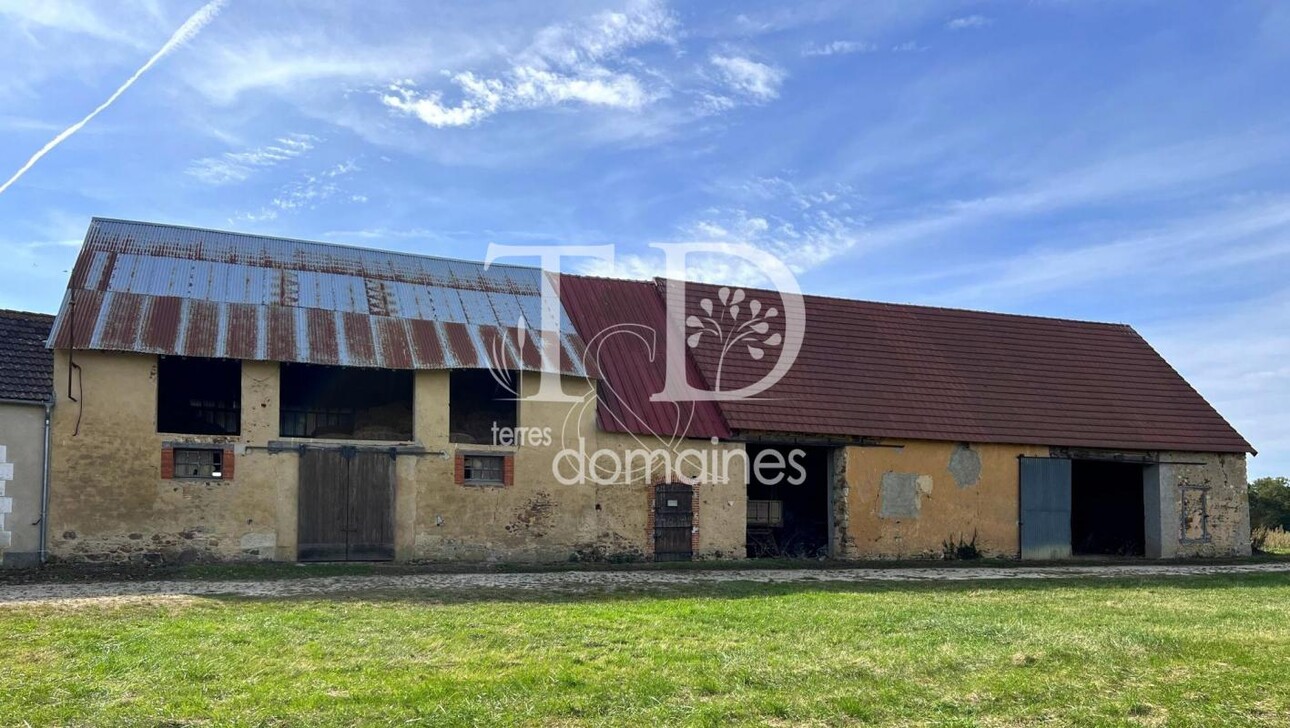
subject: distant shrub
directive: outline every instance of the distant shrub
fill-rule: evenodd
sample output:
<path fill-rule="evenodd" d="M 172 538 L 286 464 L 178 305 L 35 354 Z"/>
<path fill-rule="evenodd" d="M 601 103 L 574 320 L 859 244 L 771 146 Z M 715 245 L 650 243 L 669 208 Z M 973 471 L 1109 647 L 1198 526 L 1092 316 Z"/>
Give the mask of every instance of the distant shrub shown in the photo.
<path fill-rule="evenodd" d="M 1265 477 L 1257 479 L 1250 484 L 1249 495 L 1251 525 L 1252 529 L 1258 529 L 1290 531 L 1290 479 L 1283 477 Z"/>
<path fill-rule="evenodd" d="M 1265 477 L 1254 480 L 1249 487 L 1249 496 L 1252 549 L 1256 552 L 1290 552 L 1290 537 L 1287 533 L 1290 529 L 1290 479 L 1283 477 Z"/>

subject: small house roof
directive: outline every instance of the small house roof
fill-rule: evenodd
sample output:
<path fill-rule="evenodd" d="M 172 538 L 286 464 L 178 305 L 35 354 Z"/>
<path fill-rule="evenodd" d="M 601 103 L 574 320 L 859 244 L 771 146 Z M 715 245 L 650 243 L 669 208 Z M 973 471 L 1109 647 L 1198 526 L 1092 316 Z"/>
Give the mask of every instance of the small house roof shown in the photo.
<path fill-rule="evenodd" d="M 0 400 L 40 402 L 50 401 L 52 392 L 53 354 L 44 346 L 55 317 L 47 314 L 7 310 L 0 310 Z"/>

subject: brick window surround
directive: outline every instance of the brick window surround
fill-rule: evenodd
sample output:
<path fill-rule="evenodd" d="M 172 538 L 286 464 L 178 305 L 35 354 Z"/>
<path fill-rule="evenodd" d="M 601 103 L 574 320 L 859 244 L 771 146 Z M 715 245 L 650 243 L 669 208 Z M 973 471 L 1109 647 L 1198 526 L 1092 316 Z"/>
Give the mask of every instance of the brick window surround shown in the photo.
<path fill-rule="evenodd" d="M 646 536 L 646 551 L 649 558 L 653 560 L 655 544 L 654 540 L 655 534 L 656 492 L 658 486 L 669 483 L 659 482 L 647 486 L 647 503 L 645 532 Z M 691 485 L 692 494 L 691 498 L 692 510 L 691 551 L 693 559 L 697 559 L 699 555 L 700 527 L 700 488 L 698 483 Z"/>
<path fill-rule="evenodd" d="M 514 453 L 491 451 L 457 451 L 455 455 L 454 470 L 454 484 L 473 487 L 511 487 L 514 483 Z M 502 458 L 502 483 L 467 482 L 465 478 L 465 460 L 469 457 L 497 457 Z"/>
<path fill-rule="evenodd" d="M 231 445 L 216 445 L 201 443 L 163 443 L 161 452 L 160 469 L 160 477 L 164 480 L 233 480 L 235 475 L 235 458 L 233 449 Z M 176 478 L 175 473 L 175 449 L 222 450 L 220 478 Z"/>

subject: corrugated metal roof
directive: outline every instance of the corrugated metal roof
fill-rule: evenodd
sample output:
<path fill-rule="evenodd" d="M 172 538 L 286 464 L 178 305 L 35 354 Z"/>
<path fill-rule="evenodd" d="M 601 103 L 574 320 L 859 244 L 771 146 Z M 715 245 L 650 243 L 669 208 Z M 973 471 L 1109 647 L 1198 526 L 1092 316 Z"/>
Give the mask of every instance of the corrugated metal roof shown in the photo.
<path fill-rule="evenodd" d="M 0 400 L 43 402 L 50 400 L 52 393 L 53 355 L 44 345 L 54 319 L 48 314 L 0 310 Z"/>
<path fill-rule="evenodd" d="M 1254 452 L 1249 443 L 1130 326 L 1004 314 L 805 296 L 804 344 L 786 377 L 754 399 L 724 402 L 720 406 L 731 428 L 741 430 L 1119 449 L 1212 452 Z M 760 380 L 773 364 L 779 350 L 768 346 L 759 361 L 737 346 L 724 355 L 722 390 L 731 391 Z M 714 383 L 723 348 L 717 337 L 701 336 L 691 351 L 706 380 Z M 718 286 L 686 283 L 687 315 L 705 316 L 699 302 L 705 297 L 720 307 Z M 742 312 L 745 320 L 751 299 L 784 310 L 776 292 L 747 290 Z M 764 338 L 783 331 L 784 315 L 771 318 Z"/>
<path fill-rule="evenodd" d="M 55 348 L 75 348 L 404 369 L 471 368 L 493 366 L 584 375 L 582 342 L 564 310 L 560 310 L 560 361 L 546 361 L 535 342 L 541 342 L 541 271 L 534 268 L 468 262 L 312 242 L 156 224 L 95 218 L 91 223 L 50 341 Z"/>
<path fill-rule="evenodd" d="M 561 300 L 586 344 L 593 364 L 601 374 L 598 392 L 598 420 L 602 430 L 668 437 L 729 437 L 730 431 L 715 403 L 706 401 L 676 403 L 651 401 L 650 396 L 663 390 L 665 370 L 666 309 L 652 282 L 630 281 L 562 275 L 560 285 Z M 696 388 L 707 388 L 696 366 L 687 356 L 687 379 Z"/>

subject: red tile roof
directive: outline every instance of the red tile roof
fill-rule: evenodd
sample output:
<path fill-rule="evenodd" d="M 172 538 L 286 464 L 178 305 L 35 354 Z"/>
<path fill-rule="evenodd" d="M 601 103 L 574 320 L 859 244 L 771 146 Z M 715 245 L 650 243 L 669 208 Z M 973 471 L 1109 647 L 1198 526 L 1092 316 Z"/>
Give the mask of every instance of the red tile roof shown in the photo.
<path fill-rule="evenodd" d="M 598 420 L 602 430 L 669 437 L 729 437 L 730 432 L 714 402 L 683 403 L 679 406 L 669 402 L 651 402 L 649 396 L 663 389 L 665 365 L 665 309 L 654 283 L 562 275 L 560 279 L 561 301 L 585 344 L 590 360 L 586 365 L 588 371 L 600 371 Z M 694 362 L 687 358 L 687 378 L 695 387 L 706 388 Z"/>
<path fill-rule="evenodd" d="M 806 296 L 804 342 L 788 375 L 756 399 L 724 402 L 720 406 L 728 424 L 735 430 L 1123 449 L 1213 452 L 1254 452 L 1250 446 L 1131 326 Z M 709 334 L 700 336 L 691 352 L 706 380 L 715 384 L 720 369 L 722 390 L 733 390 L 757 381 L 772 366 L 780 347 L 762 345 L 765 356 L 756 361 L 743 344 L 730 348 L 722 362 L 722 342 Z M 728 328 L 748 319 L 751 300 L 758 299 L 763 313 L 775 306 L 778 315 L 767 320 L 768 331 L 749 340 L 755 343 L 784 330 L 783 305 L 776 292 L 746 290 L 738 320 L 720 319 Z M 705 317 L 701 299 L 711 300 L 717 320 L 724 314 L 717 286 L 686 283 L 687 315 Z"/>

